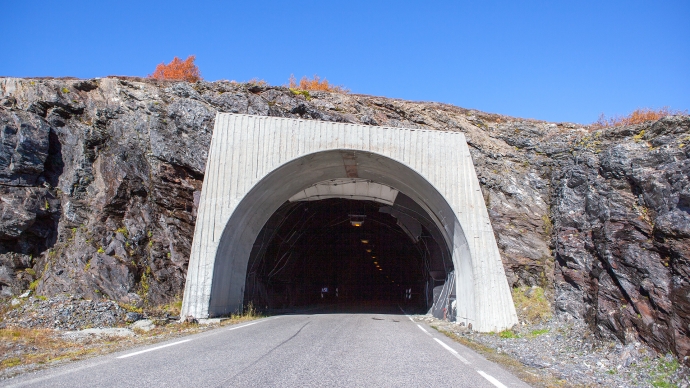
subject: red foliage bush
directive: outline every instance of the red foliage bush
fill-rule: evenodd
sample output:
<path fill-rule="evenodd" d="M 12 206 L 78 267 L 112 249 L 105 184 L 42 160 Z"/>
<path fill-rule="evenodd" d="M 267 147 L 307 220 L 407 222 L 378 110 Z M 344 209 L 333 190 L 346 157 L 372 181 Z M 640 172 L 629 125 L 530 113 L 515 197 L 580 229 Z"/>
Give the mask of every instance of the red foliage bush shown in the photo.
<path fill-rule="evenodd" d="M 656 120 L 669 115 L 686 114 L 686 111 L 680 111 L 672 110 L 666 106 L 655 110 L 654 109 L 644 108 L 637 109 L 628 115 L 626 116 L 617 116 L 608 118 L 602 113 L 597 121 L 589 126 L 592 129 L 596 129 L 626 125 L 640 124 L 649 121 Z"/>
<path fill-rule="evenodd" d="M 306 76 L 302 77 L 298 84 L 294 75 L 291 75 L 289 81 L 289 88 L 302 90 L 323 91 L 342 93 L 347 93 L 350 91 L 343 87 L 329 84 L 328 80 L 326 79 L 321 80 L 318 75 L 314 75 L 313 79 L 308 79 Z"/>
<path fill-rule="evenodd" d="M 158 64 L 153 74 L 149 75 L 150 78 L 165 80 L 182 80 L 190 82 L 195 82 L 202 79 L 198 68 L 194 63 L 195 59 L 195 55 L 190 55 L 187 59 L 183 61 L 176 57 L 168 64 L 162 63 Z"/>

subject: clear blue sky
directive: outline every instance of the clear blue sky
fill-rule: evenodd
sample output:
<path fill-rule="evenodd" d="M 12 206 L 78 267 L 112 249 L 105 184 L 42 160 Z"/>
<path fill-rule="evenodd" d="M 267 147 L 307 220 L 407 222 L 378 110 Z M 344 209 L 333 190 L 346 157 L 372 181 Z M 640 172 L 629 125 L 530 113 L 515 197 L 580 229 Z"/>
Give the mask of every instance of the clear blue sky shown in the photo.
<path fill-rule="evenodd" d="M 114 75 L 147 76 L 160 62 L 195 54 L 203 77 L 208 80 L 224 79 L 242 81 L 256 77 L 278 86 L 286 83 L 289 76 L 319 75 L 359 93 L 416 100 L 445 102 L 468 108 L 528 118 L 586 123 L 596 120 L 599 114 L 623 115 L 639 107 L 690 109 L 690 0 L 669 1 L 565 1 L 363 1 L 239 1 L 235 2 L 187 1 L 1 1 L 0 46 L 0 76 L 72 76 L 84 78 Z"/>

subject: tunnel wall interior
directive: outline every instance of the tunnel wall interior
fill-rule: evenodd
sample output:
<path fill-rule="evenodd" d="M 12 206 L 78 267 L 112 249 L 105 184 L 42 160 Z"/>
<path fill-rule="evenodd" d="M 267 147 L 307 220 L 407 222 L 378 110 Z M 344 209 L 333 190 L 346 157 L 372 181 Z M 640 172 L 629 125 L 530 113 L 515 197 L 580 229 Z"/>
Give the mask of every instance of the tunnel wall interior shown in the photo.
<path fill-rule="evenodd" d="M 257 237 L 251 252 L 247 272 L 244 303 L 262 309 L 276 311 L 324 303 L 348 305 L 352 312 L 352 303 L 391 303 L 399 305 L 408 312 L 425 313 L 431 310 L 438 317 L 453 320 L 452 307 L 455 292 L 442 292 L 453 269 L 452 258 L 442 235 L 429 215 L 404 194 L 398 193 L 393 203 L 361 199 L 331 198 L 306 201 L 285 202 L 270 218 Z"/>
<path fill-rule="evenodd" d="M 463 133 L 380 127 L 245 115 L 217 114 L 198 211 L 181 315 L 204 318 L 229 314 L 243 309 L 248 266 L 258 237 L 273 215 L 287 202 L 297 202 L 322 189 L 318 184 L 335 180 L 352 179 L 370 188 L 358 199 L 381 203 L 390 200 L 393 190 L 398 192 L 395 203 L 406 201 L 422 210 L 435 226 L 441 242 L 439 250 L 447 249 L 451 258 L 455 292 L 446 280 L 446 295 L 454 295 L 457 321 L 481 331 L 503 330 L 517 324 L 517 317 L 499 253 L 466 141 Z M 388 214 L 402 220 L 407 216 L 391 205 Z M 450 274 L 448 265 L 444 273 L 432 274 L 436 280 Z M 426 233 L 435 234 L 434 228 L 426 228 Z M 385 194 L 382 185 L 392 189 Z M 323 199 L 338 199 L 336 194 Z M 329 188 L 330 194 L 336 193 L 336 188 Z M 435 292 L 442 296 L 442 287 Z"/>

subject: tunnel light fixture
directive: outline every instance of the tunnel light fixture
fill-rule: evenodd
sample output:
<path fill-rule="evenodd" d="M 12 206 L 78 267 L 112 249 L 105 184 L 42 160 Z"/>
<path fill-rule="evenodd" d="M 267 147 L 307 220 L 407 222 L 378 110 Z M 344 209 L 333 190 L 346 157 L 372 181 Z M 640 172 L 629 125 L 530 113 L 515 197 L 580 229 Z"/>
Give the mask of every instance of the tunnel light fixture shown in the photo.
<path fill-rule="evenodd" d="M 368 253 L 371 253 L 373 251 L 370 249 L 366 249 L 367 254 Z"/>
<path fill-rule="evenodd" d="M 378 262 L 376 261 L 374 261 L 374 264 L 378 266 Z"/>
<path fill-rule="evenodd" d="M 364 244 L 368 244 L 369 242 L 369 240 L 363 239 L 360 241 Z"/>
<path fill-rule="evenodd" d="M 351 225 L 355 227 L 361 227 L 363 224 L 366 217 L 366 215 L 349 214 Z"/>
<path fill-rule="evenodd" d="M 376 256 L 372 256 L 372 259 L 376 259 Z"/>

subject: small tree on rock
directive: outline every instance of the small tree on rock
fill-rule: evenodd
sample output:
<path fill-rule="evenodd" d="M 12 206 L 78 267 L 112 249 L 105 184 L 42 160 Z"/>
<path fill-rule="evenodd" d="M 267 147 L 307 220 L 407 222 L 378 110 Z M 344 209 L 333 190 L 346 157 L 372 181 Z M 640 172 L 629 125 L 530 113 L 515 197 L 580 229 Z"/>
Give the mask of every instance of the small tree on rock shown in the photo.
<path fill-rule="evenodd" d="M 153 74 L 149 75 L 150 78 L 162 80 L 181 80 L 191 82 L 202 80 L 199 69 L 194 63 L 195 59 L 195 55 L 191 55 L 183 61 L 176 57 L 168 64 L 162 63 L 158 64 Z"/>

